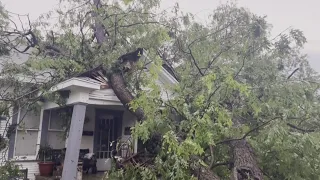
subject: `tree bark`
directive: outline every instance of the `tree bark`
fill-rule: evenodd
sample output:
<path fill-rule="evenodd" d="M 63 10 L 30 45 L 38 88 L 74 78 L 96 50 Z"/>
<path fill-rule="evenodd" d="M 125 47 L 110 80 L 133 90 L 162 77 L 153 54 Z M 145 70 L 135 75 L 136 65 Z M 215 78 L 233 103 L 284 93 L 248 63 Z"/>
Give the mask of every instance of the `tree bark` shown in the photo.
<path fill-rule="evenodd" d="M 200 180 L 220 180 L 220 178 L 214 174 L 212 170 L 208 167 L 200 166 L 199 167 L 195 166 L 191 166 L 192 174 Z M 199 157 L 195 158 L 194 157 L 195 161 L 194 159 L 195 163 L 198 159 L 199 161 Z"/>
<path fill-rule="evenodd" d="M 103 24 L 97 19 L 95 20 L 95 24 L 94 33 L 98 44 L 100 44 L 100 45 L 104 43 L 106 39 L 105 31 L 106 31 Z M 102 5 L 101 6 L 101 1 L 99 0 L 93 0 L 94 4 L 98 11 L 100 9 Z M 98 18 L 98 15 L 95 11 L 93 14 L 94 19 L 95 18 Z"/>
<path fill-rule="evenodd" d="M 252 148 L 248 142 L 244 139 L 240 140 L 230 141 L 230 147 L 232 148 L 232 152 L 234 165 L 232 169 L 231 180 L 247 180 L 251 179 L 256 180 L 262 180 L 263 178 L 263 174 L 260 169 L 257 162 Z"/>
<path fill-rule="evenodd" d="M 135 109 L 137 110 L 131 110 L 133 109 L 129 108 L 129 103 L 135 98 L 132 94 L 127 88 L 125 84 L 125 81 L 123 77 L 122 73 L 116 72 L 112 73 L 108 76 L 108 78 L 109 79 L 112 89 L 113 87 L 113 90 L 120 101 L 125 107 L 137 117 L 138 121 L 140 121 L 144 120 L 145 117 L 144 112 L 141 108 Z"/>
<path fill-rule="evenodd" d="M 138 121 L 142 121 L 145 118 L 143 110 L 140 108 L 133 110 L 129 108 L 129 104 L 133 99 L 134 101 L 134 97 L 131 92 L 127 89 L 123 75 L 121 72 L 122 70 L 120 65 L 119 67 L 119 62 L 116 62 L 111 69 L 115 71 L 108 72 L 107 77 L 110 82 L 110 84 L 116 95 L 122 104 L 131 112 L 137 117 Z M 97 39 L 97 43 L 101 45 L 102 44 L 106 41 L 106 36 L 105 32 L 107 31 L 101 22 L 97 19 L 96 19 L 94 27 L 95 37 Z M 101 2 L 100 0 L 93 0 L 93 4 L 97 9 L 98 10 L 102 7 Z M 98 14 L 97 13 L 93 13 L 93 18 L 97 18 Z M 140 57 L 136 57 L 135 61 L 136 60 Z M 130 62 L 131 64 L 136 63 L 134 62 Z M 130 61 L 131 60 L 129 58 L 128 61 Z"/>

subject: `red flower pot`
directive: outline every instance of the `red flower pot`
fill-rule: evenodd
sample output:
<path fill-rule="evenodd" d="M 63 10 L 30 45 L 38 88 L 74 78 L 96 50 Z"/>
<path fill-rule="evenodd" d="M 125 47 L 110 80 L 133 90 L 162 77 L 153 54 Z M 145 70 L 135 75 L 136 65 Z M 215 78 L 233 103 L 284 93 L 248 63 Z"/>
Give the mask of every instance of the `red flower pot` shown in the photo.
<path fill-rule="evenodd" d="M 38 163 L 39 167 L 40 176 L 51 176 L 53 171 L 54 162 L 40 162 Z"/>

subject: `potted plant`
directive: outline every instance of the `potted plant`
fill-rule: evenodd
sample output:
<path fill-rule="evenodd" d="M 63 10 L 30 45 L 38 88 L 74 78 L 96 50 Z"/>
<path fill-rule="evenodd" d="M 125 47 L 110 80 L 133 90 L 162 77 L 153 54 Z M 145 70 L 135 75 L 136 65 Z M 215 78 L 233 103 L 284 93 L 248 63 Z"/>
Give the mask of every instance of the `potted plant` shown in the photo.
<path fill-rule="evenodd" d="M 53 172 L 54 162 L 52 160 L 52 148 L 50 146 L 46 145 L 47 146 L 41 146 L 39 150 L 37 158 L 39 162 L 38 161 L 40 176 L 51 176 Z"/>

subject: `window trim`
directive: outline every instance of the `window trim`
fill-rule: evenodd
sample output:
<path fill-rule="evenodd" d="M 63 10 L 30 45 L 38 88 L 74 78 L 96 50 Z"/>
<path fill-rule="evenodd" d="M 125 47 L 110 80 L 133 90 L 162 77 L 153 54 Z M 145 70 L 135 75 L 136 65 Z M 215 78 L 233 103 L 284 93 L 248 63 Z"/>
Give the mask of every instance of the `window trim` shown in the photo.
<path fill-rule="evenodd" d="M 39 131 L 39 129 L 29 128 L 18 128 L 15 130 L 22 131 Z"/>
<path fill-rule="evenodd" d="M 21 161 L 25 161 L 36 160 L 37 156 L 37 155 L 23 156 L 16 156 L 16 154 L 13 158 L 13 160 Z"/>

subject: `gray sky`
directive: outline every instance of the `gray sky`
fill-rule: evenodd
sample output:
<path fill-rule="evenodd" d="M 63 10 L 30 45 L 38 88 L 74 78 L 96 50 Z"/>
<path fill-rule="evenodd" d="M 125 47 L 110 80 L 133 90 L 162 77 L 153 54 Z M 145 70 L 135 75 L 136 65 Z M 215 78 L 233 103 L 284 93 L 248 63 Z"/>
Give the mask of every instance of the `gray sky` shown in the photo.
<path fill-rule="evenodd" d="M 302 30 L 307 38 L 308 42 L 305 48 L 305 52 L 308 53 L 310 62 L 314 69 L 320 72 L 320 23 L 316 20 L 320 20 L 320 0 L 303 0 L 305 1 L 297 0 L 238 0 L 238 4 L 249 9 L 253 12 L 259 15 L 267 15 L 268 22 L 273 25 L 273 29 L 272 34 L 275 35 L 281 32 L 290 26 Z M 58 4 L 59 0 L 1 0 L 2 4 L 10 11 L 21 14 L 29 14 L 34 21 L 40 14 L 45 13 L 54 8 Z M 198 19 L 203 21 L 211 11 L 221 3 L 227 2 L 227 0 L 162 0 L 162 8 L 172 7 L 178 1 L 181 10 L 189 12 L 196 13 Z"/>

